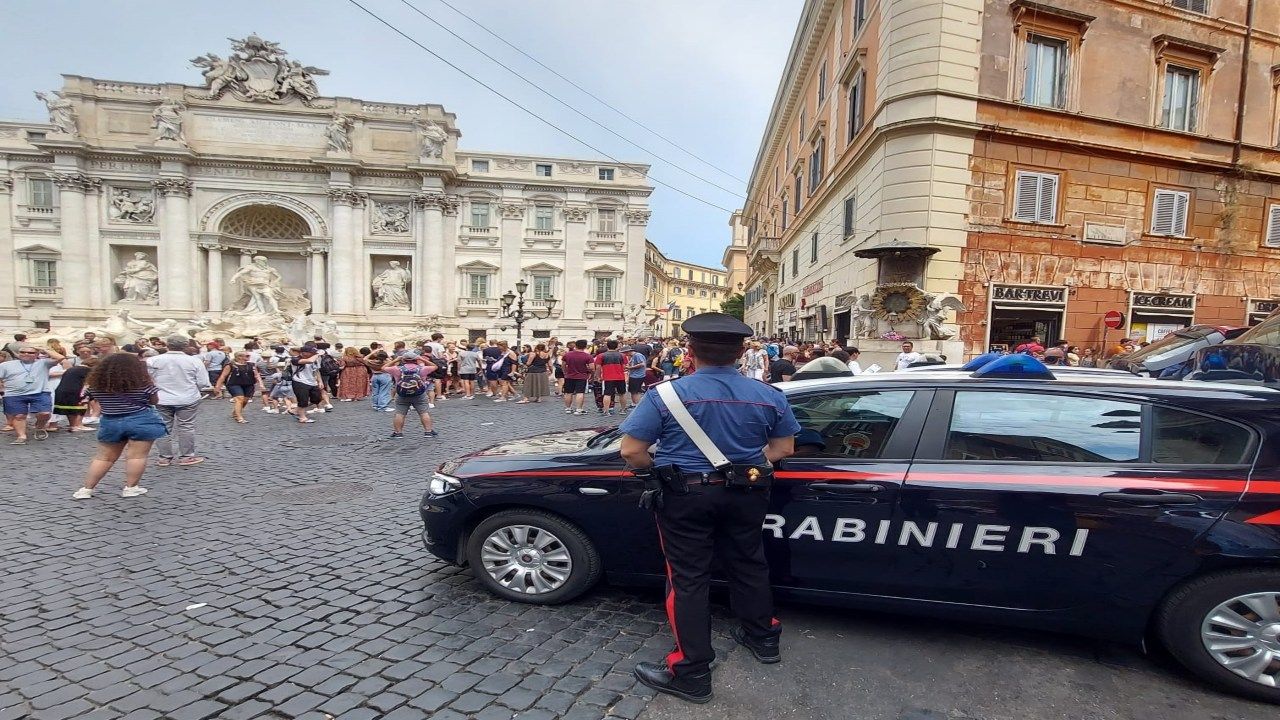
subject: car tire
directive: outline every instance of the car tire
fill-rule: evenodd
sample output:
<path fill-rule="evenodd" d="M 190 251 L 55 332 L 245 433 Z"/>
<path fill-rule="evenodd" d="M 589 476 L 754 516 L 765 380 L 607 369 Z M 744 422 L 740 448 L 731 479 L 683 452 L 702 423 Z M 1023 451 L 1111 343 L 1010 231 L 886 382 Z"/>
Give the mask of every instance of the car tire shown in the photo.
<path fill-rule="evenodd" d="M 525 603 L 548 605 L 563 603 L 578 597 L 597 583 L 602 573 L 600 557 L 592 542 L 578 527 L 558 516 L 543 510 L 502 510 L 482 520 L 469 534 L 466 556 L 473 573 L 489 591 L 505 599 Z"/>
<path fill-rule="evenodd" d="M 1221 689 L 1257 700 L 1280 704 L 1280 672 L 1274 669 L 1280 661 L 1280 650 L 1275 649 L 1275 641 L 1269 640 L 1272 663 L 1263 672 L 1277 685 L 1270 685 L 1244 676 L 1227 667 L 1218 659 L 1222 654 L 1211 652 L 1206 645 L 1205 631 L 1213 637 L 1225 638 L 1239 634 L 1243 639 L 1245 630 L 1231 629 L 1219 623 L 1208 622 L 1209 618 L 1222 611 L 1224 605 L 1246 619 L 1262 617 L 1237 599 L 1263 594 L 1265 602 L 1275 603 L 1280 594 L 1280 571 L 1268 569 L 1251 569 L 1210 574 L 1193 580 L 1172 591 L 1162 604 L 1157 614 L 1155 628 L 1162 643 L 1180 663 L 1200 678 Z M 1221 650 L 1232 658 L 1256 656 L 1257 648 L 1242 648 L 1237 650 Z M 1270 638 L 1279 625 L 1264 620 L 1265 637 Z"/>

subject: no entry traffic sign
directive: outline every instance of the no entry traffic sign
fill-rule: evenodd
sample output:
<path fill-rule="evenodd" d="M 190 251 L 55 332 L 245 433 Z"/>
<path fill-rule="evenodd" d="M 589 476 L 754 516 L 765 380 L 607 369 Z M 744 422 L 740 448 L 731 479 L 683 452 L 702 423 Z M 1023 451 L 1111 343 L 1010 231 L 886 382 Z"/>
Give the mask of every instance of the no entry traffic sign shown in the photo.
<path fill-rule="evenodd" d="M 1106 327 L 1112 329 L 1119 329 L 1123 324 L 1123 315 L 1118 311 L 1113 310 L 1107 312 L 1104 316 L 1103 320 Z"/>

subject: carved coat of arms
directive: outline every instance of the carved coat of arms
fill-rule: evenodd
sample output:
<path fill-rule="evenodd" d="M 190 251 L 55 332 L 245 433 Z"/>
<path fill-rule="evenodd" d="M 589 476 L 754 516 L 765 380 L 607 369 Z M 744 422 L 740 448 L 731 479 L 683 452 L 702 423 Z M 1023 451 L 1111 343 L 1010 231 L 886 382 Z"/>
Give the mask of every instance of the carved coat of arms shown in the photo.
<path fill-rule="evenodd" d="M 226 59 L 211 53 L 192 59 L 191 64 L 203 69 L 203 76 L 209 92 L 205 99 L 217 99 L 228 91 L 241 100 L 256 102 L 283 103 L 297 97 L 307 105 L 320 96 L 314 77 L 327 75 L 328 71 L 287 59 L 287 52 L 281 49 L 278 44 L 252 34 L 243 40 L 231 39 L 233 53 Z"/>

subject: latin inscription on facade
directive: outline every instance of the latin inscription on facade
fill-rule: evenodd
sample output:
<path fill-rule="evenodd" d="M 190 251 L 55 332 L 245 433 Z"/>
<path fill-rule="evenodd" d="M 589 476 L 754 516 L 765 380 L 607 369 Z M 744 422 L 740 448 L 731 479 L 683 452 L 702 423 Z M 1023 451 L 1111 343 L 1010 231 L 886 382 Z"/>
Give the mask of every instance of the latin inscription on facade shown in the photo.
<path fill-rule="evenodd" d="M 1133 293 L 1133 307 L 1138 308 L 1148 308 L 1190 310 L 1194 310 L 1194 296 L 1188 295 L 1170 295 L 1147 293 Z"/>
<path fill-rule="evenodd" d="M 196 137 L 217 138 L 225 141 L 258 144 L 323 148 L 325 144 L 324 132 L 325 124 L 295 120 L 241 117 L 195 113 L 192 118 L 197 128 Z"/>
<path fill-rule="evenodd" d="M 155 172 L 157 169 L 157 164 L 111 160 L 90 160 L 87 164 L 88 169 L 100 171 L 117 171 L 146 173 Z"/>
<path fill-rule="evenodd" d="M 318 173 L 307 173 L 239 167 L 201 167 L 194 170 L 198 176 L 296 182 L 324 181 L 324 176 Z"/>
<path fill-rule="evenodd" d="M 1027 303 L 1052 304 L 1065 305 L 1065 288 L 1049 288 L 1025 286 L 1008 286 L 996 285 L 993 289 L 993 299 L 997 301 L 1011 301 Z"/>

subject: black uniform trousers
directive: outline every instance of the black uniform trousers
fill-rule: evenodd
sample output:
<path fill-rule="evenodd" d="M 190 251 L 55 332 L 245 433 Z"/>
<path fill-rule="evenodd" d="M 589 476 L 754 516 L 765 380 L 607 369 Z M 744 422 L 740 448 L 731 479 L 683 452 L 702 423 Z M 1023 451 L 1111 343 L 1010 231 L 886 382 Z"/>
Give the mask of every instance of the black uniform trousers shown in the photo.
<path fill-rule="evenodd" d="M 664 506 L 655 512 L 667 571 L 666 610 L 677 647 L 666 657 L 668 668 L 677 676 L 707 672 L 715 655 L 711 642 L 709 591 L 713 558 L 718 556 L 729 581 L 731 609 L 748 635 L 755 639 L 777 638 L 782 628 L 774 617 L 768 567 L 763 550 L 762 526 L 768 506 L 768 491 L 732 489 L 719 485 L 690 484 L 688 494 L 666 493 Z"/>

